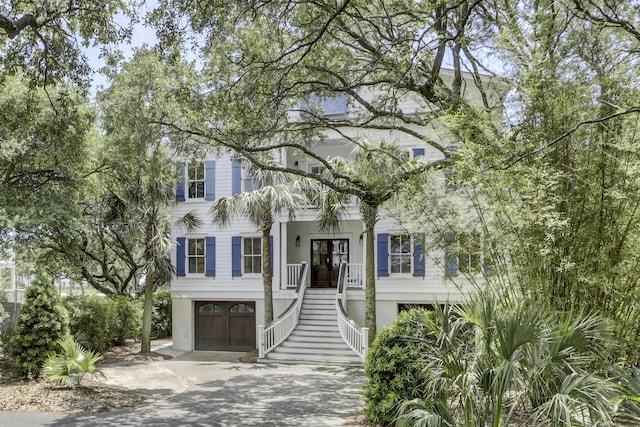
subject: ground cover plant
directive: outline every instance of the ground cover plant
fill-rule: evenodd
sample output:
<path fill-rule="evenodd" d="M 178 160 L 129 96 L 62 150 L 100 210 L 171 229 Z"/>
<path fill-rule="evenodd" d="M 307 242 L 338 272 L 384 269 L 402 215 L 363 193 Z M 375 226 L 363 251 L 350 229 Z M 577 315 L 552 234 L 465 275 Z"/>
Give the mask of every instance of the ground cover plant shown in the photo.
<path fill-rule="evenodd" d="M 62 339 L 58 343 L 61 349 L 60 353 L 50 353 L 45 362 L 43 368 L 43 374 L 46 379 L 53 382 L 66 387 L 75 388 L 79 387 L 86 374 L 98 378 L 104 378 L 102 370 L 95 365 L 103 358 L 100 354 L 86 349 L 69 335 Z"/>

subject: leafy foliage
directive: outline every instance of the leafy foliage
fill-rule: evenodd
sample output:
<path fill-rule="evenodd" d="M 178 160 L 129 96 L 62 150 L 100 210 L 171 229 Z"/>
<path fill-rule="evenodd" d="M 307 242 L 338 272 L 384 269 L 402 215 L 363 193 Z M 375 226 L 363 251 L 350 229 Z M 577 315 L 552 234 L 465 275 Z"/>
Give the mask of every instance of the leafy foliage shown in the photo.
<path fill-rule="evenodd" d="M 154 295 L 153 313 L 152 322 L 153 326 L 152 331 L 152 337 L 154 338 L 167 337 L 172 335 L 172 307 L 171 290 L 159 290 Z"/>
<path fill-rule="evenodd" d="M 138 339 L 140 334 L 142 310 L 140 302 L 124 296 L 102 296 L 88 295 L 65 298 L 64 303 L 69 313 L 71 333 L 75 336 L 87 347 L 91 350 L 101 352 L 113 345 L 123 344 L 127 339 Z"/>
<path fill-rule="evenodd" d="M 423 353 L 423 382 L 421 386 L 422 396 L 415 398 L 407 395 L 399 411 L 397 426 L 419 425 L 430 426 L 507 426 L 517 418 L 528 423 L 541 422 L 545 425 L 564 426 L 610 425 L 616 410 L 616 400 L 621 393 L 616 383 L 598 371 L 599 352 L 604 352 L 611 338 L 608 330 L 598 318 L 581 316 L 547 309 L 515 294 L 498 297 L 490 293 L 473 296 L 463 305 L 451 309 L 436 307 L 434 316 L 425 318 L 422 343 L 426 348 Z"/>
<path fill-rule="evenodd" d="M 9 344 L 9 354 L 14 369 L 19 375 L 37 377 L 40 373 L 43 364 L 49 353 L 58 351 L 59 341 L 69 333 L 68 320 L 68 314 L 61 302 L 53 285 L 47 283 L 41 279 L 37 281 L 27 288 L 25 302 L 20 312 L 18 320 L 18 327 Z"/>
<path fill-rule="evenodd" d="M 49 84 L 53 81 L 69 80 L 78 83 L 86 82 L 90 70 L 82 48 L 94 43 L 103 45 L 126 39 L 130 30 L 120 22 L 116 23 L 113 17 L 117 15 L 133 17 L 126 1 L 114 0 L 99 0 L 87 5 L 83 2 L 74 0 L 65 2 L 47 0 L 38 2 L 11 2 L 0 5 L 0 70 L 16 71 L 21 69 L 36 84 Z"/>
<path fill-rule="evenodd" d="M 83 348 L 79 343 L 74 340 L 72 336 L 69 335 L 58 341 L 61 350 L 60 354 L 50 353 L 43 366 L 43 375 L 48 380 L 67 387 L 76 388 L 80 386 L 82 380 L 86 374 L 96 377 L 105 378 L 104 373 L 95 365 L 103 358 L 99 354 Z"/>
<path fill-rule="evenodd" d="M 412 309 L 400 313 L 392 325 L 380 330 L 368 351 L 365 363 L 365 372 L 368 378 L 363 387 L 363 394 L 365 398 L 365 414 L 367 419 L 377 424 L 386 425 L 391 423 L 395 420 L 399 404 L 402 400 L 418 398 L 423 395 L 423 370 L 426 364 L 424 355 L 429 349 L 429 345 L 423 341 L 428 338 L 426 326 L 427 320 L 433 314 L 423 309 Z"/>

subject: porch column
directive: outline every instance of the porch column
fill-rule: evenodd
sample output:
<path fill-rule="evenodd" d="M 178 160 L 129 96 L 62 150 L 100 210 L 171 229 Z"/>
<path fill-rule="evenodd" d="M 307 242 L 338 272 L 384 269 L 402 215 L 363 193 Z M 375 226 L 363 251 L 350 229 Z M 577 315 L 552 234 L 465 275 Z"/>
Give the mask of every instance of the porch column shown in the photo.
<path fill-rule="evenodd" d="M 366 268 L 366 260 L 367 240 L 366 236 L 364 233 L 365 229 L 364 226 L 364 222 L 361 234 L 363 242 L 362 251 L 362 258 L 361 262 L 362 268 L 362 282 L 361 284 L 363 290 L 365 287 L 367 277 Z M 375 249 L 375 245 L 374 243 L 374 247 Z M 375 260 L 375 255 L 374 258 Z"/>
<path fill-rule="evenodd" d="M 279 288 L 280 290 L 285 289 L 287 285 L 286 281 L 288 276 L 287 267 L 288 260 L 287 253 L 288 248 L 287 229 L 288 222 L 280 222 L 280 273 Z"/>

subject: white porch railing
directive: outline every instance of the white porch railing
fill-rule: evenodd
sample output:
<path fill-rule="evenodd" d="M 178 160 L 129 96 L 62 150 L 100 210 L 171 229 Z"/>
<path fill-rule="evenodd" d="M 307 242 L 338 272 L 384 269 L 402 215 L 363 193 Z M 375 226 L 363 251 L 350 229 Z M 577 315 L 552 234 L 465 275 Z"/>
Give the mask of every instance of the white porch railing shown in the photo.
<path fill-rule="evenodd" d="M 286 279 L 285 288 L 289 289 L 293 289 L 297 288 L 297 284 L 303 264 L 302 263 L 298 264 L 287 264 L 286 267 L 287 268 L 286 275 Z"/>
<path fill-rule="evenodd" d="M 347 268 L 347 263 L 343 263 L 340 267 L 338 279 L 336 302 L 336 307 L 338 315 L 338 328 L 343 339 L 348 346 L 361 357 L 362 361 L 364 362 L 368 348 L 368 328 L 359 326 L 358 324 L 347 316 L 346 311 L 347 291 L 345 287 Z"/>
<path fill-rule="evenodd" d="M 350 263 L 347 264 L 346 285 L 347 288 L 358 289 L 364 289 L 364 264 L 354 264 Z M 299 278 L 301 269 L 303 264 L 286 264 L 286 278 L 285 289 L 293 289 L 297 287 L 297 279 Z"/>
<path fill-rule="evenodd" d="M 363 274 L 364 268 L 363 264 L 354 264 L 350 263 L 347 264 L 346 287 L 349 288 L 357 288 L 361 289 L 364 288 L 363 281 Z"/>
<path fill-rule="evenodd" d="M 275 348 L 291 334 L 297 325 L 306 287 L 307 264 L 302 262 L 297 282 L 297 299 L 292 302 L 283 315 L 265 327 L 262 325 L 258 325 L 258 344 L 259 358 L 264 358 L 266 354 Z"/>

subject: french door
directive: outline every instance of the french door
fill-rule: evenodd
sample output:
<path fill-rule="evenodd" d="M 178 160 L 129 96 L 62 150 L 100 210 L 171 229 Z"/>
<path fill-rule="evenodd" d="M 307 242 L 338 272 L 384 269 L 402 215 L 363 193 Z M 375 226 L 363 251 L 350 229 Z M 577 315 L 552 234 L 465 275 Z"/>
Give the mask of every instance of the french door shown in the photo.
<path fill-rule="evenodd" d="M 336 287 L 338 278 L 340 263 L 349 261 L 349 243 L 348 239 L 311 239 L 311 287 L 322 288 L 327 288 Z"/>

